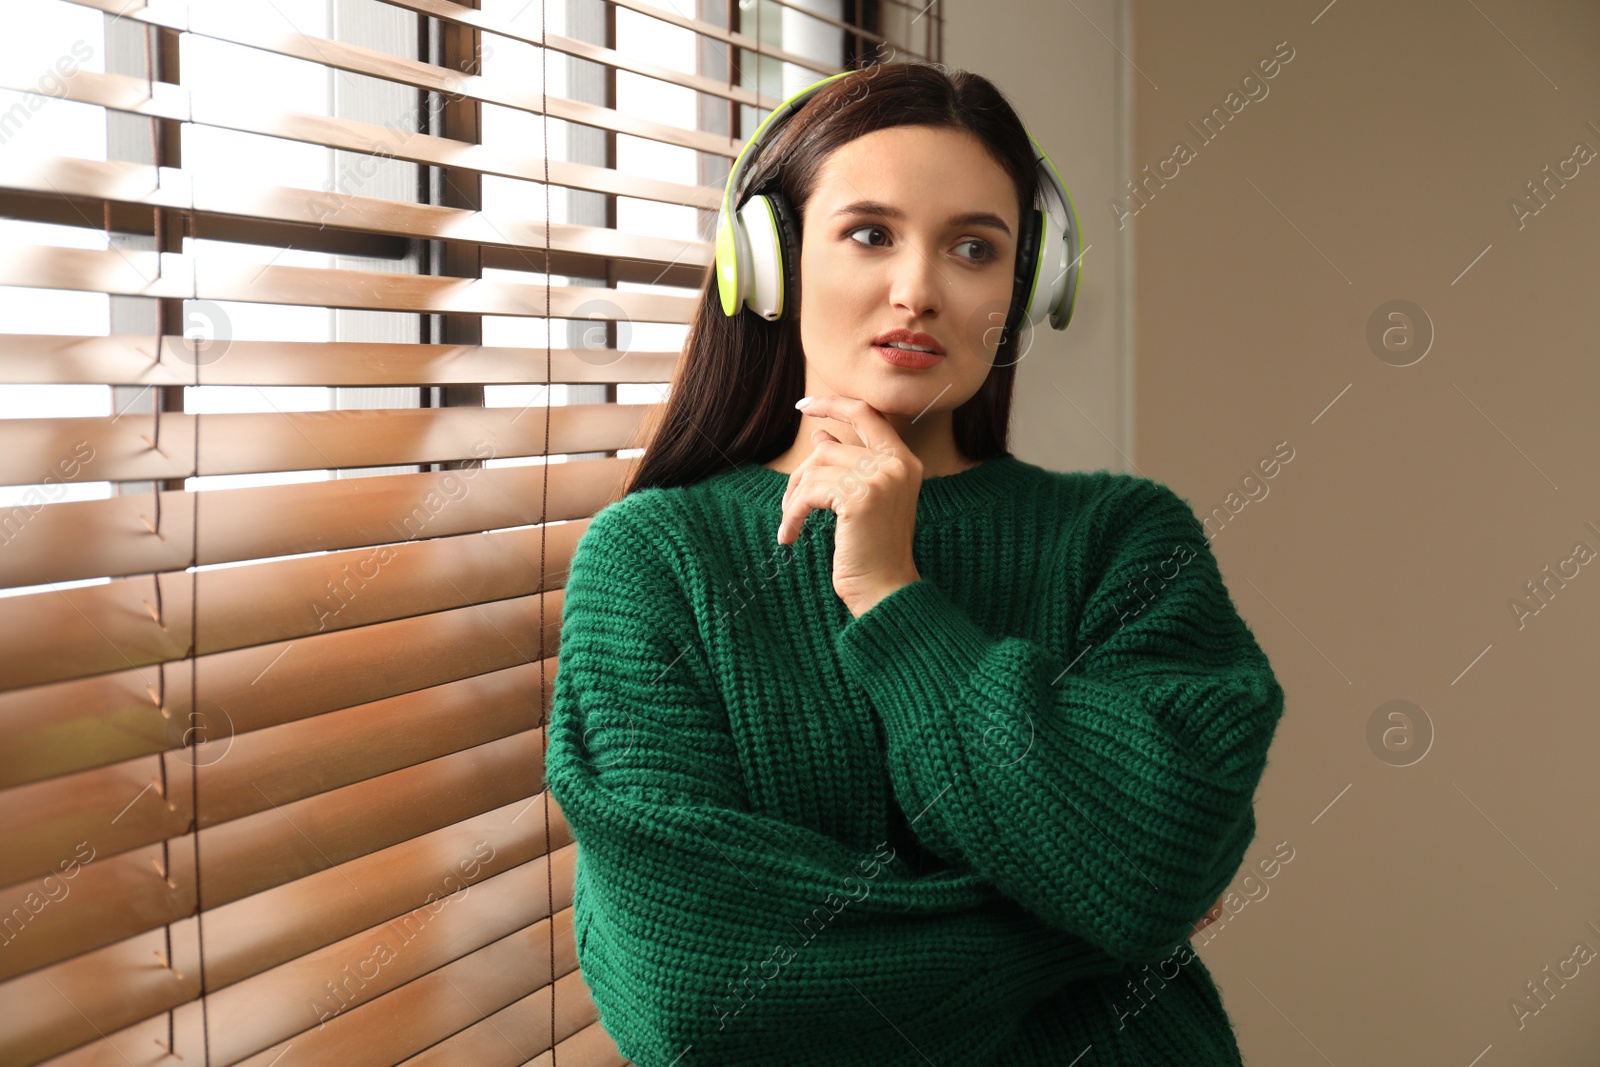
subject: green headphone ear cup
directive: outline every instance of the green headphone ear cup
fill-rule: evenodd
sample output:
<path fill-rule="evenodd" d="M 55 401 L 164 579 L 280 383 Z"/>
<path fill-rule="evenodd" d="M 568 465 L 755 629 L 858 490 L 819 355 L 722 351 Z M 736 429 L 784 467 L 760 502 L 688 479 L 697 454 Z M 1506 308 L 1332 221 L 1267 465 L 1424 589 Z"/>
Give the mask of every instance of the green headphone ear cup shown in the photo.
<path fill-rule="evenodd" d="M 724 315 L 731 316 L 738 314 L 740 309 L 739 290 L 736 220 L 730 220 L 726 212 L 719 212 L 718 223 L 714 236 L 714 261 L 715 275 L 720 303 Z"/>

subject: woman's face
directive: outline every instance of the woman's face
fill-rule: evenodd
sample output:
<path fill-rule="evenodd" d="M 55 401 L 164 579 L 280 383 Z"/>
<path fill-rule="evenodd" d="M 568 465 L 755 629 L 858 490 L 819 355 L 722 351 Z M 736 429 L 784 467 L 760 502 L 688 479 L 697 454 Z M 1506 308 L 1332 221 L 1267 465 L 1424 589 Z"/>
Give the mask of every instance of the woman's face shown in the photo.
<path fill-rule="evenodd" d="M 917 417 L 956 409 L 978 391 L 990 370 L 1011 297 L 1019 220 L 1015 186 L 976 136 L 964 130 L 923 126 L 897 126 L 868 133 L 835 150 L 824 162 L 804 217 L 800 272 L 800 334 L 807 365 L 807 393 L 834 393 L 861 398 L 886 415 Z M 944 355 L 925 370 L 892 365 L 874 346 L 881 334 L 899 328 L 929 335 Z"/>

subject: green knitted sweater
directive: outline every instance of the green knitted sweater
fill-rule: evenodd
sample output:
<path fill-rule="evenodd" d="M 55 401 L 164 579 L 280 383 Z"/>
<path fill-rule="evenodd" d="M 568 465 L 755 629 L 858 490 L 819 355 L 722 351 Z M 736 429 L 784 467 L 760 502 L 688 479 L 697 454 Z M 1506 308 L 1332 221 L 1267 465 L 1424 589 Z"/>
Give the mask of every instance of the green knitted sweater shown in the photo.
<path fill-rule="evenodd" d="M 606 1030 L 637 1067 L 720 1065 L 1179 1065 L 1240 1065 L 1240 1054 L 1214 982 L 1186 938 L 1228 886 L 1256 832 L 1251 803 L 1285 699 L 1267 659 L 1232 603 L 1202 527 L 1183 498 L 1152 480 L 1108 472 L 1054 472 L 1008 455 L 921 483 L 913 555 L 921 577 L 854 619 L 831 587 L 834 512 L 813 510 L 794 545 L 775 542 L 787 475 L 749 462 L 681 488 L 639 490 L 604 508 L 582 534 L 566 580 L 558 670 L 548 730 L 546 781 L 577 842 L 574 915 L 578 962 Z"/>

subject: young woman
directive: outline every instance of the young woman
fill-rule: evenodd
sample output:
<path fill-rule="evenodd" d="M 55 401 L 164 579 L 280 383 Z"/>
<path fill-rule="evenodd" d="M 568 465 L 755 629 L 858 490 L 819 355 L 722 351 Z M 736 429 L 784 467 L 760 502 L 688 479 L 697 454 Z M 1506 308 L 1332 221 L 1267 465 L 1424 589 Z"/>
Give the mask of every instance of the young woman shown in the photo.
<path fill-rule="evenodd" d="M 800 254 L 781 319 L 725 312 L 711 271 L 665 410 L 627 492 L 592 519 L 570 564 L 546 763 L 547 783 L 578 844 L 574 913 L 578 961 L 607 1031 L 637 1067 L 725 1064 L 1240 1065 L 1240 1054 L 1215 984 L 1186 941 L 1238 870 L 1254 836 L 1253 796 L 1284 701 L 1268 661 L 1229 598 L 1204 531 L 1187 504 L 1159 482 L 1110 472 L 1054 472 L 1012 457 L 1006 445 L 1018 339 L 995 328 L 1012 305 L 1020 228 L 1038 190 L 1030 139 L 1011 106 L 986 78 L 927 65 L 897 64 L 850 73 L 817 91 L 763 147 L 737 197 L 775 188 L 796 208 Z"/>

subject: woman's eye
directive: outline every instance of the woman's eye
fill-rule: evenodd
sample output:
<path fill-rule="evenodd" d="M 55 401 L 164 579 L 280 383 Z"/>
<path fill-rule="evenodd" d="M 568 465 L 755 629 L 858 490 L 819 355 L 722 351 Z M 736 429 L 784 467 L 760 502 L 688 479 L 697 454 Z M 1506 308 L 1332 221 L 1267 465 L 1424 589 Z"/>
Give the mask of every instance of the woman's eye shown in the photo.
<path fill-rule="evenodd" d="M 970 239 L 960 243 L 957 247 L 976 246 L 979 250 L 976 255 L 963 257 L 977 263 L 984 263 L 996 258 L 997 253 L 990 243 L 981 239 Z M 878 225 L 864 225 L 848 231 L 846 236 L 854 240 L 856 235 L 865 231 L 869 231 L 886 234 L 884 228 Z M 879 246 L 869 241 L 857 241 L 872 247 Z"/>
<path fill-rule="evenodd" d="M 979 239 L 973 239 L 962 242 L 962 246 L 969 245 L 977 246 L 980 250 L 980 254 L 971 258 L 976 262 L 985 262 L 993 258 L 996 254 L 992 246 L 986 241 Z"/>
<path fill-rule="evenodd" d="M 877 231 L 881 233 L 884 232 L 882 226 L 870 225 L 865 225 L 847 232 L 847 236 L 853 237 L 854 234 L 867 230 Z M 859 243 L 871 243 L 869 242 L 856 242 Z"/>

